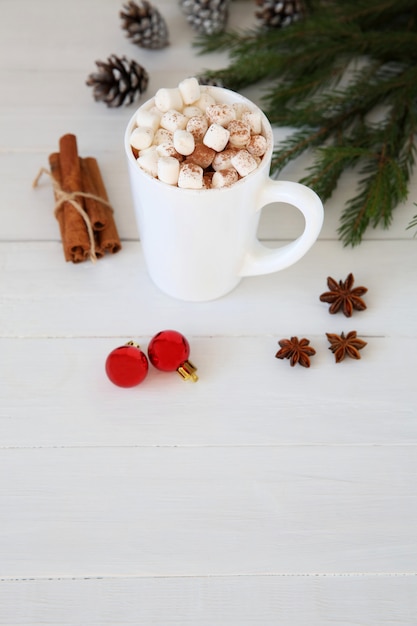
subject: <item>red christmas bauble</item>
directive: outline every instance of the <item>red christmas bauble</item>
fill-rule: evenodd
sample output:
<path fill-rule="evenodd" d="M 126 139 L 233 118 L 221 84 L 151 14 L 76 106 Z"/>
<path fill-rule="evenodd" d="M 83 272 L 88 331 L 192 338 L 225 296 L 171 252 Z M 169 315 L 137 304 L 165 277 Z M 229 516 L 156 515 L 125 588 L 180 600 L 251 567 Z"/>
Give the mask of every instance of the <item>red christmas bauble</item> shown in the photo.
<path fill-rule="evenodd" d="M 135 386 L 141 383 L 145 378 L 148 372 L 149 365 L 146 355 L 140 350 L 139 346 L 133 345 L 126 345 L 114 349 L 108 356 L 106 360 L 105 369 L 108 377 L 115 385 L 126 388 Z"/>
<path fill-rule="evenodd" d="M 148 354 L 150 362 L 158 369 L 164 371 L 175 371 L 187 361 L 190 351 L 190 347 L 186 338 L 179 332 L 172 330 L 165 330 L 156 334 L 151 340 L 148 347 Z"/>

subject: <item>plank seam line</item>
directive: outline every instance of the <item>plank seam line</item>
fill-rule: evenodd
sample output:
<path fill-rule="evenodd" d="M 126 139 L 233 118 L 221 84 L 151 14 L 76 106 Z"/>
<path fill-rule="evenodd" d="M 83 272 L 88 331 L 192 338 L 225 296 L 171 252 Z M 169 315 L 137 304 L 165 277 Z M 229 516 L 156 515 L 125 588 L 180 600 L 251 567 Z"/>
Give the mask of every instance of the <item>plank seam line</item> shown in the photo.
<path fill-rule="evenodd" d="M 33 582 L 86 581 L 124 580 L 183 579 L 221 579 L 244 578 L 337 578 L 364 578 L 368 577 L 377 578 L 417 578 L 417 572 L 349 572 L 333 573 L 329 572 L 285 573 L 264 573 L 249 573 L 211 574 L 198 574 L 138 575 L 120 574 L 120 575 L 54 576 L 0 577 L 0 583 L 11 582 Z"/>
<path fill-rule="evenodd" d="M 286 448 L 355 448 L 359 447 L 366 448 L 412 448 L 417 446 L 417 442 L 401 442 L 397 443 L 393 442 L 381 443 L 338 443 L 328 442 L 306 443 L 284 443 L 244 444 L 180 444 L 176 443 L 170 444 L 150 444 L 146 445 L 142 444 L 123 444 L 69 445 L 7 446 L 0 446 L 0 451 L 15 450 L 19 451 L 36 450 L 78 450 L 89 449 L 93 450 L 108 449 L 156 449 L 160 448 L 165 449 L 240 449 L 277 448 L 275 449 Z"/>

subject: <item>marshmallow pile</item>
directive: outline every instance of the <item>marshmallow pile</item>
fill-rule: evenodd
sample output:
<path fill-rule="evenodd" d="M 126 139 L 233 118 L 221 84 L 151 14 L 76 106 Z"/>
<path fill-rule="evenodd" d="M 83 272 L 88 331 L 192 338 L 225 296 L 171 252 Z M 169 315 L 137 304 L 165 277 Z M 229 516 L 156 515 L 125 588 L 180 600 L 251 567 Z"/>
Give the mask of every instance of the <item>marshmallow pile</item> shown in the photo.
<path fill-rule="evenodd" d="M 176 88 L 162 88 L 158 90 L 150 107 L 139 109 L 136 115 L 135 126 L 130 137 L 130 145 L 140 167 L 146 172 L 164 183 L 186 189 L 210 189 L 230 186 L 256 169 L 267 149 L 267 141 L 262 132 L 261 113 L 259 109 L 251 109 L 244 103 L 225 104 L 217 102 L 207 89 L 201 86 L 195 77 L 184 79 Z"/>

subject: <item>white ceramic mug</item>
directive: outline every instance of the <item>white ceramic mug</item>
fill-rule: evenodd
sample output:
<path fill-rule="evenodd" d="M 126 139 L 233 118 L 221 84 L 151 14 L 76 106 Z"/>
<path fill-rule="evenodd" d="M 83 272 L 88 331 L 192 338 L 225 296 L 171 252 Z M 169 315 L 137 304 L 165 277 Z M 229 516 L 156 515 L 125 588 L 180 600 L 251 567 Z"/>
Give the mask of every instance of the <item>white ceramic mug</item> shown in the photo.
<path fill-rule="evenodd" d="M 154 283 L 165 293 L 175 298 L 190 301 L 207 301 L 221 297 L 235 288 L 243 277 L 272 273 L 290 266 L 304 256 L 318 238 L 323 223 L 323 206 L 318 196 L 310 188 L 295 182 L 271 180 L 269 176 L 273 144 L 272 128 L 262 112 L 262 133 L 267 139 L 268 148 L 257 169 L 231 186 L 217 189 L 184 189 L 161 182 L 140 168 L 130 146 L 129 139 L 135 124 L 136 112 L 129 121 L 125 134 L 125 146 L 136 217 L 147 270 Z M 278 202 L 287 203 L 301 211 L 305 219 L 305 230 L 295 241 L 276 249 L 266 248 L 256 237 L 261 210 L 265 205 Z M 209 86 L 200 88 L 209 92 L 217 102 L 227 104 L 242 103 L 252 110 L 260 110 L 250 101 L 237 93 L 221 88 Z M 154 98 L 141 105 L 148 109 L 154 106 Z"/>

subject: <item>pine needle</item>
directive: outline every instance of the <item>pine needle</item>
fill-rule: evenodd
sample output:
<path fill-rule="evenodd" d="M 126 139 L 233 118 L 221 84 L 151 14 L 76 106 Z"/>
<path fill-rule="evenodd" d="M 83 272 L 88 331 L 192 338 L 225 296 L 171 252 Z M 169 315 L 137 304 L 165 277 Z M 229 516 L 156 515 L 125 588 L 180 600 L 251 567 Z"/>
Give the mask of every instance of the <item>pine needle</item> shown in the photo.
<path fill-rule="evenodd" d="M 338 234 L 345 245 L 356 245 L 361 242 L 368 228 L 390 228 L 395 207 L 407 198 L 409 181 L 415 162 L 417 127 L 417 2 L 409 0 L 309 0 L 306 18 L 281 29 L 253 29 L 221 33 L 201 37 L 195 42 L 202 52 L 228 50 L 230 61 L 227 68 L 206 72 L 207 77 L 219 80 L 228 88 L 238 90 L 267 80 L 270 86 L 262 98 L 264 111 L 273 125 L 293 128 L 293 133 L 274 148 L 271 171 L 274 175 L 307 150 L 311 152 L 312 162 L 301 182 L 314 188 L 324 202 L 330 198 L 344 172 L 354 167 L 359 174 L 358 187 L 342 211 Z M 410 226 L 417 226 L 417 215 Z"/>

